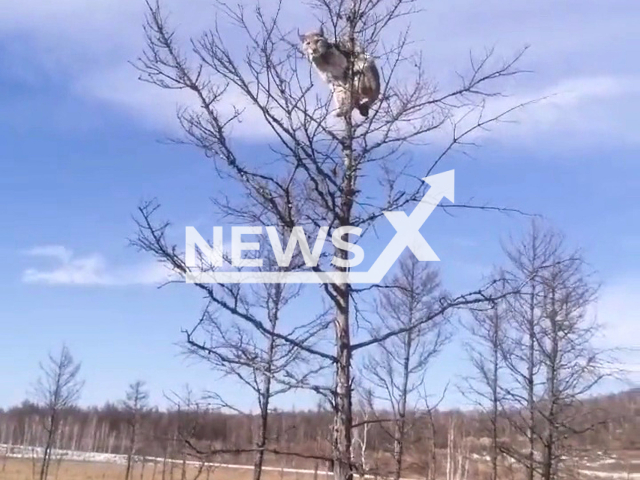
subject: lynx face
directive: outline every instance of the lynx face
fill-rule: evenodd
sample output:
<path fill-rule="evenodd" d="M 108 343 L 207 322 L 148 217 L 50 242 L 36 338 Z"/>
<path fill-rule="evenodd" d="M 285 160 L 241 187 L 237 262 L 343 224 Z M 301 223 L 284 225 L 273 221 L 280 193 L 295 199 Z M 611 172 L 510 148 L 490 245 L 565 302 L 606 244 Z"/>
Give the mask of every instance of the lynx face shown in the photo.
<path fill-rule="evenodd" d="M 302 49 L 306 56 L 311 60 L 320 57 L 328 52 L 330 48 L 330 44 L 324 35 L 322 31 L 317 32 L 312 32 L 299 36 L 302 43 Z"/>

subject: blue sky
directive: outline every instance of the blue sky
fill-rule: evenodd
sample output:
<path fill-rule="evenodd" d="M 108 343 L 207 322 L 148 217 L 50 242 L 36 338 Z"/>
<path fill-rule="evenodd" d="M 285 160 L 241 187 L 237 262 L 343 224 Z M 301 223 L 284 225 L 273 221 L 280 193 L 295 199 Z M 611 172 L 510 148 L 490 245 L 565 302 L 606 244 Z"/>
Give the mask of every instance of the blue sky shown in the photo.
<path fill-rule="evenodd" d="M 175 104 L 184 100 L 140 83 L 128 62 L 141 52 L 142 3 L 135 0 L 63 1 L 26 0 L 5 5 L 0 16 L 0 244 L 2 304 L 0 338 L 0 408 L 21 401 L 37 375 L 38 361 L 65 342 L 82 362 L 87 382 L 82 403 L 92 404 L 120 398 L 129 381 L 147 379 L 154 398 L 189 381 L 195 387 L 230 388 L 210 372 L 179 357 L 180 328 L 192 325 L 202 306 L 197 294 L 186 287 L 155 288 L 167 272 L 127 245 L 136 230 L 131 217 L 141 200 L 158 196 L 165 216 L 177 226 L 195 225 L 204 229 L 213 225 L 208 199 L 213 189 L 223 188 L 207 160 L 191 149 L 158 142 L 178 130 L 174 121 Z M 434 77 L 446 85 L 455 70 L 464 66 L 469 48 L 495 47 L 506 55 L 527 44 L 532 46 L 521 66 L 533 72 L 508 86 L 514 101 L 553 95 L 478 138 L 483 147 L 472 150 L 472 158 L 455 156 L 443 168 L 456 168 L 456 198 L 512 207 L 541 214 L 565 232 L 570 243 L 581 247 L 604 283 L 596 314 L 607 326 L 606 344 L 638 348 L 638 312 L 640 308 L 640 172 L 637 112 L 640 105 L 640 68 L 635 60 L 640 4 L 632 0 L 497 1 L 478 2 L 455 0 L 447 2 L 424 2 L 425 11 L 417 22 L 416 34 Z M 524 218 L 487 213 L 458 213 L 452 218 L 439 211 L 429 219 L 422 232 L 440 257 L 446 286 L 454 291 L 474 286 L 500 257 L 500 240 L 526 226 Z M 206 1 L 167 2 L 180 26 L 188 33 L 209 25 L 213 17 Z M 435 392 L 465 369 L 455 344 L 446 351 L 430 379 Z M 238 140 L 247 153 L 259 157 L 268 140 L 261 130 L 238 129 Z M 294 29 L 314 26 L 303 6 L 296 3 L 286 12 Z M 628 352 L 622 359 L 630 369 L 640 371 L 640 355 Z M 300 407 L 312 405 L 303 397 L 291 401 Z M 446 402 L 453 406 L 461 400 L 453 393 Z"/>

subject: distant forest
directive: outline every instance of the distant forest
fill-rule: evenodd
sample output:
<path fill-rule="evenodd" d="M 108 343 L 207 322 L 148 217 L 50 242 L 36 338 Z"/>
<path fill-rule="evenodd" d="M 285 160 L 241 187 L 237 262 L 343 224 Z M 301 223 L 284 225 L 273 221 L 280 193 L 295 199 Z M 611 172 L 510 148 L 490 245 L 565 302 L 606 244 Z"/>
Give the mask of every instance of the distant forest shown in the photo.
<path fill-rule="evenodd" d="M 252 455 L 242 452 L 242 446 L 254 444 L 260 420 L 257 415 L 222 412 L 195 406 L 191 408 L 178 407 L 164 411 L 154 408 L 145 409 L 137 420 L 140 434 L 138 457 L 179 458 L 194 453 L 185 447 L 188 441 L 202 450 L 209 448 L 224 449 L 229 452 L 222 457 L 219 453 L 215 459 L 238 463 L 251 463 Z M 486 432 L 490 430 L 489 419 L 482 411 L 434 410 L 430 415 L 412 414 L 410 422 L 412 426 L 407 443 L 410 470 L 418 470 L 431 458 L 429 451 L 447 449 L 453 438 L 471 452 L 482 454 L 487 444 Z M 575 449 L 620 450 L 640 449 L 640 388 L 621 393 L 591 398 L 583 402 L 585 425 L 597 424 L 596 428 L 572 439 Z M 123 403 L 109 403 L 101 407 L 68 409 L 64 411 L 59 438 L 55 447 L 59 449 L 119 454 L 127 454 L 132 414 Z M 330 448 L 332 413 L 319 409 L 303 411 L 274 411 L 270 418 L 269 435 L 275 448 L 282 451 L 299 453 L 299 456 L 279 457 L 278 464 L 286 457 L 289 466 L 311 467 L 318 464 L 313 457 L 329 456 Z M 42 446 L 45 441 L 42 425 L 46 411 L 26 401 L 22 405 L 0 411 L 0 445 Z M 381 425 L 372 423 L 366 437 L 366 446 L 371 456 L 383 463 L 392 445 L 392 439 Z M 517 432 L 506 429 L 501 432 L 501 442 L 510 443 L 519 441 Z"/>

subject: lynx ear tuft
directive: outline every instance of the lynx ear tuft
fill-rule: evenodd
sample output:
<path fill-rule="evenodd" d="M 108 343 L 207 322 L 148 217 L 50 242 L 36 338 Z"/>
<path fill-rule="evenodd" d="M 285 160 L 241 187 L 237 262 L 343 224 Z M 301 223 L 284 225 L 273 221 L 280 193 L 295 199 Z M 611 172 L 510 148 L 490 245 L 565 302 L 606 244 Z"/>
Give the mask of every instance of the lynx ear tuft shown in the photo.
<path fill-rule="evenodd" d="M 325 26 L 321 25 L 319 31 L 320 36 L 324 37 L 325 36 L 324 33 L 324 27 Z"/>
<path fill-rule="evenodd" d="M 304 41 L 306 37 L 304 36 L 306 35 L 301 34 L 299 28 L 297 31 L 298 36 L 300 40 L 300 41 Z"/>

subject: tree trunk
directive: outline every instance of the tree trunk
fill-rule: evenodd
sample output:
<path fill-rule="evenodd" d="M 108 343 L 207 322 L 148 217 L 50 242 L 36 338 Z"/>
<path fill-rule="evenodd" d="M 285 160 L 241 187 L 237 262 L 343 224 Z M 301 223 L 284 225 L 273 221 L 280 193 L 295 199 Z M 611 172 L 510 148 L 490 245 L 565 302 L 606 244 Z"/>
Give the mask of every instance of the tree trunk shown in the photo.
<path fill-rule="evenodd" d="M 169 448 L 168 441 L 165 446 L 163 458 L 162 469 L 162 474 L 161 478 L 162 480 L 166 480 L 166 469 L 168 453 Z"/>
<path fill-rule="evenodd" d="M 48 440 L 46 445 L 45 445 L 43 457 L 41 466 L 40 475 L 40 480 L 46 480 L 48 476 L 48 472 L 50 460 L 50 445 Z"/>
<path fill-rule="evenodd" d="M 551 480 L 555 477 L 556 463 L 555 453 L 557 440 L 556 435 L 557 426 L 556 417 L 556 404 L 558 400 L 557 388 L 558 374 L 559 336 L 558 327 L 559 318 L 555 312 L 555 296 L 552 292 L 552 312 L 549 316 L 549 320 L 551 333 L 550 344 L 550 350 L 548 355 L 547 378 L 548 399 L 549 409 L 546 416 L 547 431 L 544 446 L 543 470 L 542 475 L 543 480 Z"/>
<path fill-rule="evenodd" d="M 396 422 L 394 440 L 394 454 L 395 464 L 394 480 L 400 480 L 402 470 L 403 462 L 406 421 L 406 411 L 410 365 L 412 349 L 412 333 L 408 331 L 405 335 L 405 347 L 403 363 L 403 369 L 402 388 L 400 393 L 401 397 L 398 407 L 398 418 Z M 413 313 L 411 308 L 409 321 L 413 323 Z"/>
<path fill-rule="evenodd" d="M 336 285 L 335 294 L 336 314 L 335 323 L 336 357 L 337 361 L 336 370 L 336 378 L 334 458 L 334 480 L 351 480 L 353 476 L 351 458 L 353 414 L 352 409 L 352 380 L 351 371 L 352 355 L 350 333 L 350 284 L 347 282 Z M 345 170 L 342 186 L 342 196 L 339 217 L 339 227 L 350 227 L 355 193 L 354 188 L 356 175 L 353 151 L 354 132 L 351 111 L 344 117 L 344 125 L 345 129 L 342 147 Z M 351 24 L 349 30 L 349 47 L 353 50 L 355 46 L 355 18 L 356 6 L 354 1 L 351 8 Z M 349 98 L 353 99 L 354 84 L 353 73 L 354 67 L 349 60 Z M 336 249 L 335 255 L 342 260 L 348 260 L 349 255 L 347 251 Z M 347 274 L 350 268 L 340 266 L 337 270 Z M 346 234 L 346 241 L 349 242 L 350 235 Z"/>
<path fill-rule="evenodd" d="M 498 389 L 499 383 L 500 341 L 500 312 L 495 309 L 493 323 L 493 339 L 492 364 L 493 369 L 492 374 L 492 427 L 492 441 L 491 464 L 492 469 L 491 480 L 498 480 L 498 427 L 499 405 L 499 394 Z"/>
<path fill-rule="evenodd" d="M 127 457 L 127 461 L 125 475 L 125 480 L 130 480 L 132 475 L 132 471 L 133 457 L 135 453 L 136 445 L 136 423 L 135 425 L 136 420 L 135 419 L 132 427 L 131 436 L 129 440 L 129 447 Z"/>
<path fill-rule="evenodd" d="M 337 358 L 336 381 L 336 405 L 335 432 L 334 475 L 336 480 L 351 480 L 352 476 L 351 459 L 352 425 L 351 359 L 349 313 L 349 286 L 345 284 L 337 287 L 343 293 L 339 298 L 340 304 L 336 313 L 335 325 L 336 329 Z"/>
<path fill-rule="evenodd" d="M 268 422 L 270 402 L 271 392 L 272 370 L 272 365 L 275 348 L 275 337 L 271 336 L 269 339 L 268 353 L 266 371 L 263 377 L 264 387 L 260 401 L 261 414 L 260 421 L 260 427 L 258 435 L 258 440 L 256 445 L 258 449 L 255 454 L 254 465 L 253 480 L 260 480 L 263 466 L 265 449 L 267 442 Z M 275 331 L 275 322 L 272 322 L 272 331 Z"/>
<path fill-rule="evenodd" d="M 125 474 L 125 480 L 130 480 L 131 474 L 132 457 L 132 453 L 130 451 L 129 454 L 127 456 L 127 460 Z"/>
<path fill-rule="evenodd" d="M 535 381 L 534 377 L 535 373 L 535 352 L 536 348 L 535 343 L 536 339 L 535 324 L 535 299 L 536 293 L 534 288 L 530 296 L 529 315 L 528 349 L 527 382 L 527 405 L 529 412 L 528 439 L 529 445 L 527 468 L 527 480 L 534 480 L 535 444 Z"/>
<path fill-rule="evenodd" d="M 48 476 L 50 461 L 52 445 L 55 437 L 55 433 L 57 420 L 55 411 L 51 413 L 49 420 L 49 428 L 47 431 L 47 436 L 43 454 L 43 456 L 40 473 L 40 480 L 46 480 Z"/>

